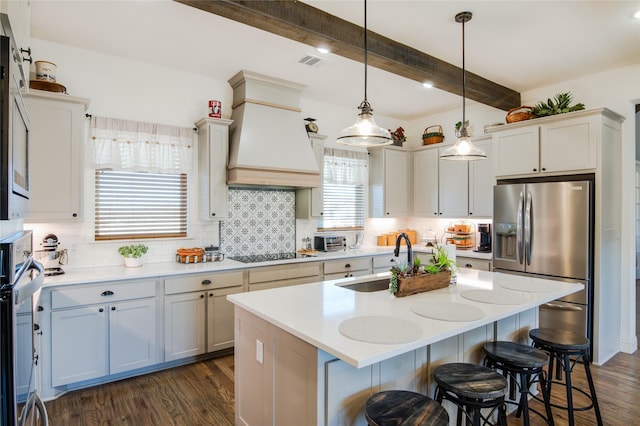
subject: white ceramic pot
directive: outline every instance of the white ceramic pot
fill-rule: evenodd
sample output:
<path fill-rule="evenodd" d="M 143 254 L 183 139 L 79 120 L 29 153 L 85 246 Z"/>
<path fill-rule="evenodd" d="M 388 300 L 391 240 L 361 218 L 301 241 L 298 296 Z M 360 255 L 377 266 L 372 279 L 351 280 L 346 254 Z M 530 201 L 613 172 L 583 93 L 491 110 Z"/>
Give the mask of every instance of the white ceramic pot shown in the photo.
<path fill-rule="evenodd" d="M 142 263 L 141 258 L 125 257 L 124 258 L 124 262 L 126 267 L 138 267 L 142 266 Z"/>
<path fill-rule="evenodd" d="M 51 62 L 47 61 L 35 61 L 36 75 L 36 80 L 56 82 L 56 75 L 57 65 Z"/>

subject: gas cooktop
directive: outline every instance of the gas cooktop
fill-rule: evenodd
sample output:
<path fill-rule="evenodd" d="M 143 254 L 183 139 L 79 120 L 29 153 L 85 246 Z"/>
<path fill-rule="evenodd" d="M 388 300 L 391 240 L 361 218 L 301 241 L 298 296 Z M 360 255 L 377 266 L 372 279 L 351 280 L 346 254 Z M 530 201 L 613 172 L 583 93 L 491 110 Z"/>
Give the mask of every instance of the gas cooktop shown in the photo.
<path fill-rule="evenodd" d="M 285 252 L 281 253 L 259 254 L 252 255 L 232 256 L 227 258 L 238 261 L 244 263 L 251 263 L 271 261 L 293 259 L 297 258 L 312 257 L 308 255 L 294 252 Z"/>

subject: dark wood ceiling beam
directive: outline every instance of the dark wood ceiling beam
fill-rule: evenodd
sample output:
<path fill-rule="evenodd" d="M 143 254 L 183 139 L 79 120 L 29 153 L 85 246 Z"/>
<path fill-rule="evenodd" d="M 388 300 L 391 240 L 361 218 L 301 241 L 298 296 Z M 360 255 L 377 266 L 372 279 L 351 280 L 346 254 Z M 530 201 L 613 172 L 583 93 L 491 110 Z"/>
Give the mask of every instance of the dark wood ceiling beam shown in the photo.
<path fill-rule="evenodd" d="M 327 45 L 333 53 L 359 62 L 363 62 L 363 28 L 301 2 L 288 0 L 255 1 L 237 0 L 174 0 L 181 3 L 312 46 Z M 462 69 L 439 59 L 376 33 L 368 31 L 368 64 L 372 66 L 418 82 L 431 81 L 436 88 L 462 96 Z M 520 93 L 467 71 L 466 78 L 466 97 L 476 101 L 505 111 L 521 105 Z"/>

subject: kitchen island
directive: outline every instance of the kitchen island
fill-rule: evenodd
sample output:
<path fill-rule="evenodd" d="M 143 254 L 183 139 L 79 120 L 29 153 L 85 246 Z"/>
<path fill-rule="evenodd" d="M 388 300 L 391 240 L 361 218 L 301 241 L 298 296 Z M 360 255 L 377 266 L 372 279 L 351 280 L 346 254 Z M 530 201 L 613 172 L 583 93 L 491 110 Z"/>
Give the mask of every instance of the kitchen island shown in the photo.
<path fill-rule="evenodd" d="M 457 275 L 457 283 L 446 288 L 402 298 L 395 298 L 386 291 L 359 292 L 344 286 L 388 277 L 388 273 L 295 286 L 227 296 L 235 306 L 235 348 L 236 424 L 268 424 L 341 425 L 366 424 L 362 412 L 366 399 L 375 392 L 388 389 L 407 389 L 433 395 L 431 372 L 437 365 L 448 362 L 481 362 L 483 343 L 494 340 L 528 341 L 528 330 L 537 326 L 537 306 L 580 290 L 582 285 L 461 268 Z"/>

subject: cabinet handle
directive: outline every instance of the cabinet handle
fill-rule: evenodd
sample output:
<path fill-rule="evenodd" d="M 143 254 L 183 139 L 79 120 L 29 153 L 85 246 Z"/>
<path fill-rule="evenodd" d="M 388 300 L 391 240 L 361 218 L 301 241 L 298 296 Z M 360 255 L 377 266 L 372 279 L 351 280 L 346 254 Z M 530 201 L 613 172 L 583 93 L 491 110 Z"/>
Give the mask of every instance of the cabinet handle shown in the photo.
<path fill-rule="evenodd" d="M 432 214 L 436 215 L 439 213 L 435 212 Z"/>
<path fill-rule="evenodd" d="M 210 297 L 214 297 L 214 293 L 209 293 L 209 297 L 212 298 Z"/>
<path fill-rule="evenodd" d="M 469 215 L 472 215 L 473 213 L 474 212 L 469 212 Z"/>
<path fill-rule="evenodd" d="M 537 172 L 537 168 L 533 168 L 533 172 Z"/>
<path fill-rule="evenodd" d="M 208 285 L 212 283 L 212 281 L 208 279 L 206 279 L 202 281 L 201 284 L 204 285 Z"/>
<path fill-rule="evenodd" d="M 40 304 L 37 308 L 37 311 L 40 312 L 44 311 L 44 309 Z"/>
<path fill-rule="evenodd" d="M 464 267 L 470 267 L 468 268 L 472 267 L 472 264 L 468 263 L 464 265 L 466 266 Z"/>
<path fill-rule="evenodd" d="M 211 216 L 214 217 L 216 216 L 216 213 L 211 213 Z"/>
<path fill-rule="evenodd" d="M 111 308 L 112 311 L 115 311 L 116 309 L 115 305 L 114 307 L 113 305 Z"/>
<path fill-rule="evenodd" d="M 393 259 L 392 257 L 390 260 L 390 263 L 394 263 L 395 261 L 394 257 Z"/>
<path fill-rule="evenodd" d="M 99 312 L 103 312 L 105 310 L 103 308 L 99 308 Z"/>
<path fill-rule="evenodd" d="M 351 265 L 347 263 L 346 265 L 345 263 L 345 267 L 347 268 L 350 268 L 351 266 Z"/>
<path fill-rule="evenodd" d="M 205 297 L 202 293 L 200 296 L 200 298 L 204 298 Z"/>
<path fill-rule="evenodd" d="M 386 212 L 386 215 L 390 215 L 390 212 Z"/>
<path fill-rule="evenodd" d="M 540 170 L 545 171 L 546 171 L 546 167 L 545 169 L 544 167 Z"/>
<path fill-rule="evenodd" d="M 439 212 L 439 215 L 442 215 L 442 212 Z"/>
<path fill-rule="evenodd" d="M 110 296 L 115 294 L 112 291 L 108 290 L 103 292 L 102 291 L 101 296 Z"/>
<path fill-rule="evenodd" d="M 78 215 L 77 213 L 73 213 L 72 216 L 73 217 L 75 218 L 79 216 Z"/>
<path fill-rule="evenodd" d="M 40 330 L 40 328 L 39 324 L 35 323 L 34 322 L 33 327 L 34 331 L 36 331 Z"/>

